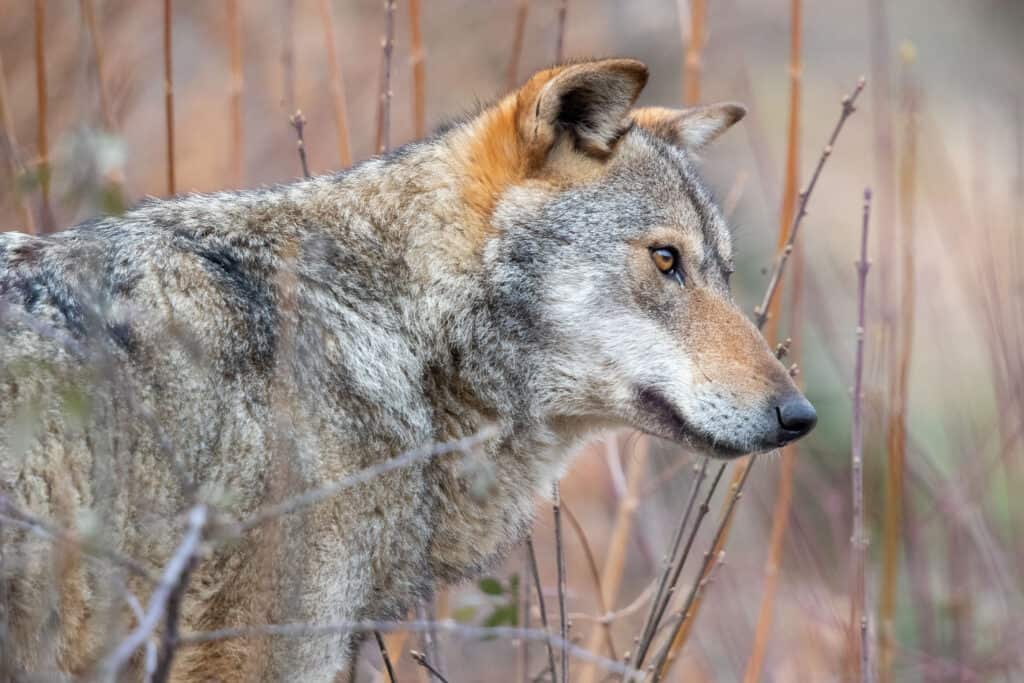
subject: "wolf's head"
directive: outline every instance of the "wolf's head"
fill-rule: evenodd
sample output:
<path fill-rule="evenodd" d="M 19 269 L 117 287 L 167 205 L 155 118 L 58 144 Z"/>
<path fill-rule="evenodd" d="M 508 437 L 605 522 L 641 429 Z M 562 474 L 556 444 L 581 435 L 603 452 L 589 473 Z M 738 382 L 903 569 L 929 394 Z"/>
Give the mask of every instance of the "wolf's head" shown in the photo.
<path fill-rule="evenodd" d="M 487 278 L 537 355 L 528 362 L 542 393 L 545 413 L 568 422 L 596 426 L 625 425 L 693 446 L 710 455 L 726 457 L 776 448 L 811 431 L 817 415 L 750 321 L 732 301 L 728 284 L 733 260 L 730 232 L 695 170 L 695 154 L 744 116 L 744 108 L 729 103 L 682 110 L 631 107 L 647 79 L 647 67 L 633 60 L 615 59 L 572 64 L 537 73 L 520 89 L 460 129 L 454 141 L 465 170 L 464 198 L 480 217 L 480 245 Z"/>

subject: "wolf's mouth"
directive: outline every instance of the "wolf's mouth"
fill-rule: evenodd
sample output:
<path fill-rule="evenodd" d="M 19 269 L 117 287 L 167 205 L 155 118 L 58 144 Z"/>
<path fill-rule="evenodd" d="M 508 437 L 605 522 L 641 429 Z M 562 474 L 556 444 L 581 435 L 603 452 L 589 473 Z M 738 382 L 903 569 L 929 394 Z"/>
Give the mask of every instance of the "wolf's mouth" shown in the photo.
<path fill-rule="evenodd" d="M 635 388 L 636 403 L 642 418 L 644 431 L 656 436 L 670 439 L 696 449 L 707 455 L 718 458 L 727 459 L 735 458 L 748 454 L 749 450 L 740 448 L 724 442 L 705 431 L 698 428 L 686 419 L 658 388 L 649 386 Z"/>

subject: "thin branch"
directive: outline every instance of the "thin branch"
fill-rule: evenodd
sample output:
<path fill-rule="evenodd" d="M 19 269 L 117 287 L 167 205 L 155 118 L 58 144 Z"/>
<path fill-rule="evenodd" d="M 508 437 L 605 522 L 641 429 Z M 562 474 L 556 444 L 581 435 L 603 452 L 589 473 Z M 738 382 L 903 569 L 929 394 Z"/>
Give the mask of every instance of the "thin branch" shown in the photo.
<path fill-rule="evenodd" d="M 385 28 L 382 43 L 382 61 L 378 102 L 376 142 L 376 150 L 378 154 L 382 154 L 390 150 L 390 106 L 392 97 L 391 84 L 391 71 L 394 40 L 394 26 L 395 0 L 385 0 Z"/>
<path fill-rule="evenodd" d="M 630 681 L 639 681 L 641 676 L 639 671 L 615 661 L 594 654 L 545 630 L 531 629 L 504 626 L 488 627 L 465 625 L 447 619 L 440 621 L 346 621 L 323 624 L 293 623 L 234 627 L 182 635 L 178 641 L 179 647 L 190 647 L 210 642 L 264 636 L 307 638 L 340 633 L 369 633 L 373 631 L 388 633 L 399 631 L 422 632 L 431 628 L 457 637 L 477 639 L 488 638 L 507 640 L 520 639 L 546 643 L 553 649 L 565 650 L 573 657 L 582 661 L 594 663 L 611 673 L 621 676 Z"/>
<path fill-rule="evenodd" d="M 680 576 L 704 517 L 708 514 L 713 494 L 724 472 L 724 467 L 719 468 L 706 496 L 701 505 L 697 517 L 680 555 L 679 548 L 689 524 L 689 520 L 702 483 L 706 476 L 708 459 L 703 457 L 697 470 L 686 502 L 681 520 L 674 536 L 673 543 L 649 613 L 643 628 L 632 660 L 637 668 L 641 668 L 666 610 L 673 596 Z"/>
<path fill-rule="evenodd" d="M 602 614 L 607 614 L 609 610 L 602 592 L 602 581 L 600 571 L 597 566 L 591 547 L 581 524 L 563 500 L 561 507 L 581 544 L 594 585 L 599 609 Z M 602 630 L 604 634 L 605 643 L 612 659 L 617 659 L 616 651 L 611 630 L 610 622 L 601 622 Z"/>
<path fill-rule="evenodd" d="M 295 129 L 297 141 L 297 149 L 304 178 L 309 178 L 310 174 L 304 140 L 304 129 L 306 122 L 301 110 L 297 110 L 294 115 L 290 117 L 289 121 L 291 126 Z"/>
<path fill-rule="evenodd" d="M 396 683 L 396 676 L 383 638 L 379 630 L 374 630 L 374 634 L 390 683 Z"/>
<path fill-rule="evenodd" d="M 710 551 L 705 554 L 705 561 L 692 586 L 681 611 L 682 618 L 675 626 L 667 642 L 671 644 L 664 652 L 664 656 L 655 662 L 655 673 L 653 681 L 657 683 L 666 672 L 670 661 L 681 648 L 692 626 L 695 614 L 690 610 L 696 607 L 698 597 L 706 584 L 717 560 L 721 559 L 726 538 L 736 505 L 742 496 L 744 486 L 756 460 L 755 456 L 751 456 L 738 481 L 734 483 L 720 523 L 713 540 Z"/>
<path fill-rule="evenodd" d="M 51 175 L 48 140 L 48 93 L 46 71 L 45 16 L 45 0 L 35 0 L 35 27 L 34 35 L 37 117 L 37 143 L 39 159 L 38 168 L 41 196 L 40 219 L 40 231 L 44 234 L 53 232 L 56 228 L 50 199 Z"/>
<path fill-rule="evenodd" d="M 549 624 L 547 615 L 546 606 L 541 585 L 534 547 L 532 542 L 532 538 L 528 538 L 525 542 L 532 576 L 534 582 L 537 595 L 542 627 L 545 634 L 550 634 Z M 549 667 L 552 673 L 552 680 L 554 681 L 557 674 L 557 670 L 555 664 L 554 651 L 552 642 L 548 639 L 547 644 L 547 650 L 549 662 Z"/>
<path fill-rule="evenodd" d="M 413 73 L 413 108 L 414 132 L 417 139 L 424 137 L 426 133 L 425 124 L 425 55 L 422 43 L 421 21 L 420 0 L 409 0 L 410 46 L 410 61 Z"/>
<path fill-rule="evenodd" d="M 531 559 L 525 547 L 523 548 L 520 576 L 518 583 L 518 597 L 519 603 L 518 607 L 519 621 L 518 625 L 524 628 L 530 629 L 530 610 L 531 600 L 530 595 Z M 520 648 L 520 656 L 518 662 L 519 671 L 516 680 L 525 683 L 529 682 L 530 661 L 528 641 L 517 641 Z"/>
<path fill-rule="evenodd" d="M 208 517 L 207 507 L 200 504 L 191 509 L 188 516 L 188 526 L 182 541 L 165 567 L 159 583 L 153 590 L 144 617 L 133 632 L 126 637 L 103 663 L 100 668 L 110 679 L 115 679 L 140 646 L 144 645 L 165 615 L 170 613 L 167 607 L 177 605 L 186 586 L 188 575 L 198 552 Z M 165 667 L 169 668 L 175 645 L 182 641 L 164 642 L 166 649 L 162 656 L 166 662 Z M 158 664 L 155 680 L 161 669 Z"/>
<path fill-rule="evenodd" d="M 98 545 L 90 540 L 80 538 L 72 532 L 58 528 L 47 522 L 19 509 L 4 496 L 0 494 L 0 520 L 53 542 L 71 545 L 89 556 L 102 559 L 152 583 L 156 583 L 159 579 L 140 563 L 111 549 Z"/>
<path fill-rule="evenodd" d="M 870 682 L 871 674 L 869 644 L 867 638 L 868 631 L 865 570 L 867 541 L 864 529 L 863 488 L 863 446 L 862 413 L 863 390 L 862 386 L 865 333 L 865 316 L 866 284 L 869 265 L 867 258 L 868 233 L 871 201 L 871 190 L 865 188 L 862 225 L 860 259 L 856 264 L 858 277 L 858 313 L 856 333 L 856 350 L 854 372 L 851 462 L 852 474 L 852 498 L 853 530 L 851 535 L 852 557 L 854 567 L 850 611 L 850 633 L 860 632 L 858 647 L 851 647 L 851 652 L 859 652 L 857 678 L 864 683 Z"/>
<path fill-rule="evenodd" d="M 562 640 L 568 642 L 568 634 L 569 628 L 566 605 L 566 583 L 565 552 L 562 533 L 560 487 L 556 481 L 552 489 L 553 501 L 553 511 L 555 538 L 558 598 L 560 621 L 560 635 Z M 561 656 L 561 683 L 568 683 L 568 653 L 562 649 Z"/>
<path fill-rule="evenodd" d="M 434 668 L 443 674 L 445 668 L 442 661 L 436 626 L 429 626 L 422 631 L 422 647 L 434 664 Z M 417 619 L 426 624 L 437 624 L 435 608 L 435 596 L 431 594 L 418 602 L 416 610 Z"/>
<path fill-rule="evenodd" d="M 166 145 L 167 167 L 167 181 L 168 195 L 173 196 L 175 191 L 174 122 L 173 72 L 172 51 L 172 29 L 173 23 L 172 0 L 163 0 L 163 17 L 164 23 L 163 44 L 165 100 Z"/>
<path fill-rule="evenodd" d="M 473 435 L 453 441 L 417 448 L 362 470 L 348 477 L 266 507 L 246 519 L 226 527 L 220 531 L 229 536 L 236 536 L 278 517 L 289 514 L 331 498 L 348 489 L 367 482 L 385 473 L 442 455 L 455 452 L 466 451 L 483 443 L 495 436 L 498 431 L 493 427 L 485 427 Z"/>
<path fill-rule="evenodd" d="M 318 4 L 327 55 L 329 76 L 329 86 L 331 95 L 336 126 L 339 160 L 343 168 L 351 165 L 351 158 L 348 126 L 345 105 L 345 90 L 343 77 L 337 54 L 335 35 L 329 0 L 319 0 Z"/>
<path fill-rule="evenodd" d="M 851 93 L 841 100 L 841 114 L 817 162 L 808 184 L 799 194 L 797 209 L 786 241 L 777 258 L 761 303 L 755 310 L 755 323 L 759 329 L 764 327 L 772 301 L 779 287 L 781 278 L 784 273 L 803 219 L 807 214 L 807 205 L 825 164 L 831 153 L 846 120 L 856 111 L 855 102 L 865 85 L 865 80 L 862 76 Z"/>
<path fill-rule="evenodd" d="M 417 663 L 428 671 L 430 675 L 442 683 L 448 683 L 447 678 L 435 667 L 428 661 L 427 657 L 424 653 L 414 650 L 410 650 L 410 657 L 414 659 Z"/>
<path fill-rule="evenodd" d="M 528 16 L 529 4 L 529 0 L 519 0 L 517 9 L 511 54 L 507 71 L 506 84 L 506 89 L 510 91 L 514 89 L 518 81 L 518 68 L 521 57 L 524 42 L 526 25 Z"/>

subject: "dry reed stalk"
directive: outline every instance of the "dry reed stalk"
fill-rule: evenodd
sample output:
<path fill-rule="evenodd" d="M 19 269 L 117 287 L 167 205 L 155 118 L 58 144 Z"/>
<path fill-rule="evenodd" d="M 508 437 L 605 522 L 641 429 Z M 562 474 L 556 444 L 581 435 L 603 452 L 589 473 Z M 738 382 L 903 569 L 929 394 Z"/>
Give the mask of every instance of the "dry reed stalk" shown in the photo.
<path fill-rule="evenodd" d="M 434 678 L 441 683 L 449 683 L 446 677 L 436 666 L 431 664 L 425 653 L 414 650 L 410 650 L 410 656 L 415 661 L 429 673 L 429 676 Z"/>
<path fill-rule="evenodd" d="M 602 615 L 607 615 L 610 611 L 603 595 L 601 573 L 597 566 L 591 546 L 582 526 L 563 499 L 561 503 L 561 508 L 580 542 L 595 587 L 595 593 L 598 603 L 599 610 Z M 611 622 L 601 620 L 599 632 L 604 633 L 604 640 L 611 659 L 617 659 L 611 628 Z"/>
<path fill-rule="evenodd" d="M 35 0 L 34 9 L 34 49 L 37 115 L 37 133 L 38 171 L 41 195 L 40 216 L 40 232 L 44 234 L 53 232 L 56 227 L 50 199 L 51 177 L 48 138 L 48 93 L 46 71 L 45 10 L 45 0 Z"/>
<path fill-rule="evenodd" d="M 807 214 L 806 208 L 823 168 L 846 121 L 855 112 L 855 102 L 865 86 L 865 80 L 861 78 L 851 93 L 842 99 L 840 116 L 805 188 L 800 194 L 787 241 L 776 260 L 761 304 L 755 311 L 755 323 L 759 330 L 764 328 L 768 308 L 778 289 L 780 281 L 793 250 L 793 246 L 803 219 Z M 757 456 L 751 456 L 736 465 L 722 515 L 712 548 L 705 557 L 714 556 L 723 549 L 731 524 L 736 501 L 742 493 L 744 483 Z M 707 562 L 697 577 L 681 619 L 673 630 L 667 661 L 671 662 L 686 641 L 698 613 L 701 603 L 696 586 L 703 580 L 710 569 Z M 712 495 L 726 464 L 722 462 L 711 488 Z"/>
<path fill-rule="evenodd" d="M 166 139 L 167 171 L 167 194 L 173 196 L 175 192 L 174 120 L 173 76 L 172 47 L 172 0 L 163 0 L 163 47 L 164 69 L 165 111 Z"/>
<path fill-rule="evenodd" d="M 95 15 L 93 0 L 80 0 L 81 9 L 90 39 L 97 82 L 97 87 L 103 119 L 108 132 L 114 132 L 117 128 L 106 87 L 105 55 L 103 49 L 103 45 Z"/>
<path fill-rule="evenodd" d="M 525 542 L 528 560 L 538 599 L 538 603 L 542 626 L 544 632 L 550 635 L 550 631 L 546 608 L 546 604 L 544 599 L 534 547 L 532 542 L 532 538 L 528 538 Z M 550 640 L 547 642 L 548 666 L 551 673 L 551 681 L 556 680 L 557 672 L 555 662 L 553 646 Z"/>
<path fill-rule="evenodd" d="M 632 529 L 634 516 L 639 503 L 639 494 L 646 470 L 648 451 L 646 439 L 644 447 L 639 449 L 630 461 L 626 475 L 625 494 L 620 498 L 598 589 L 599 607 L 603 617 L 614 607 L 620 589 L 629 539 Z M 588 650 L 599 652 L 603 641 L 608 645 L 610 657 L 616 658 L 616 654 L 611 644 L 611 623 L 606 621 L 595 626 L 587 645 Z M 579 683 L 593 683 L 597 669 L 589 665 L 583 668 L 579 677 Z"/>
<path fill-rule="evenodd" d="M 508 67 L 506 81 L 506 89 L 510 91 L 514 89 L 518 81 L 518 69 L 523 47 L 529 7 L 529 0 L 519 0 L 517 9 L 511 54 Z"/>
<path fill-rule="evenodd" d="M 422 42 L 420 0 L 409 0 L 410 44 L 410 59 L 413 75 L 413 109 L 414 131 L 416 139 L 422 138 L 426 135 L 425 124 L 425 54 Z"/>
<path fill-rule="evenodd" d="M 554 528 L 555 536 L 557 581 L 560 624 L 560 637 L 564 642 L 568 642 L 569 625 L 567 616 L 566 599 L 567 581 L 565 563 L 565 553 L 561 520 L 561 509 L 560 486 L 556 481 L 552 486 Z M 568 682 L 568 652 L 563 648 L 560 653 L 561 657 L 560 680 L 564 683 Z M 555 680 L 554 671 L 551 680 Z"/>
<path fill-rule="evenodd" d="M 688 36 L 684 30 L 684 37 L 687 42 L 684 61 L 684 92 L 683 103 L 689 106 L 696 105 L 700 99 L 700 80 L 702 68 L 701 55 L 705 38 L 706 0 L 690 0 L 689 5 L 690 18 Z M 686 10 L 684 0 L 679 0 L 679 11 L 681 20 Z"/>
<path fill-rule="evenodd" d="M 14 201 L 21 218 L 22 224 L 20 228 L 30 234 L 36 234 L 35 224 L 30 210 L 18 185 L 18 179 L 24 172 L 18 151 L 18 143 L 9 106 L 9 98 L 2 57 L 0 55 L 0 128 L 3 134 L 4 144 L 1 150 L 8 161 L 8 170 L 11 176 Z"/>
<path fill-rule="evenodd" d="M 851 462 L 852 478 L 852 514 L 853 518 L 851 539 L 853 571 L 850 604 L 850 661 L 854 668 L 852 679 L 867 683 L 871 680 L 870 652 L 868 638 L 868 628 L 866 578 L 865 574 L 867 539 L 864 528 L 863 469 L 863 361 L 864 357 L 866 282 L 870 265 L 867 258 L 868 231 L 871 205 L 871 189 L 865 189 L 863 211 L 860 253 L 860 259 L 856 264 L 858 279 L 858 314 L 856 332 L 856 350 L 854 370 Z"/>
<path fill-rule="evenodd" d="M 324 33 L 324 39 L 328 62 L 329 82 L 336 128 L 339 160 L 342 167 L 348 167 L 351 163 L 351 157 L 348 126 L 345 105 L 345 91 L 343 77 L 338 58 L 334 28 L 329 0 L 319 0 L 318 6 Z"/>
<path fill-rule="evenodd" d="M 556 63 L 562 63 L 565 58 L 565 37 L 567 26 L 567 18 L 568 0 L 560 0 L 558 7 L 555 58 Z"/>
<path fill-rule="evenodd" d="M 394 0 L 385 0 L 385 23 L 384 36 L 382 40 L 382 60 L 378 106 L 376 137 L 376 152 L 381 155 L 390 149 L 390 106 L 392 97 L 391 84 L 391 71 L 394 42 L 394 22 L 395 4 Z"/>
<path fill-rule="evenodd" d="M 744 683 L 755 683 L 760 679 L 773 619 L 773 611 L 785 536 L 790 517 L 796 449 L 794 444 L 783 449 L 777 496 L 775 503 L 760 606 L 751 653 L 744 676 Z M 800 127 L 802 10 L 802 0 L 791 0 L 790 7 L 791 38 L 789 71 L 790 87 L 789 115 L 785 177 L 776 250 L 782 249 L 788 240 L 796 205 L 799 182 L 799 149 Z M 782 296 L 773 299 L 768 308 L 764 336 L 771 345 L 777 340 Z M 798 328 L 796 318 L 798 305 L 791 308 L 793 319 L 790 325 L 792 337 L 798 339 Z M 792 291 L 795 302 L 800 298 L 799 283 L 794 281 Z M 802 269 L 802 260 L 794 259 L 794 279 Z"/>
<path fill-rule="evenodd" d="M 229 87 L 230 105 L 230 128 L 231 146 L 229 155 L 234 186 L 238 187 L 242 185 L 243 177 L 243 137 L 242 102 L 244 83 L 242 55 L 242 27 L 238 0 L 226 0 L 229 61 L 230 59 L 230 83 Z"/>
<path fill-rule="evenodd" d="M 878 266 L 878 282 L 882 331 L 880 351 L 890 389 L 888 400 L 886 495 L 884 501 L 884 522 L 882 552 L 882 570 L 879 611 L 879 683 L 891 683 L 892 635 L 899 548 L 899 525 L 903 491 L 903 455 L 892 451 L 892 445 L 901 439 L 895 417 L 892 413 L 893 404 L 898 402 L 897 371 L 898 360 L 895 339 L 895 316 L 891 291 L 894 266 L 890 249 L 882 250 Z M 895 162 L 892 124 L 889 33 L 884 0 L 872 0 L 868 5 L 871 68 L 873 83 L 874 165 L 875 223 L 880 244 L 896 244 L 894 223 Z"/>

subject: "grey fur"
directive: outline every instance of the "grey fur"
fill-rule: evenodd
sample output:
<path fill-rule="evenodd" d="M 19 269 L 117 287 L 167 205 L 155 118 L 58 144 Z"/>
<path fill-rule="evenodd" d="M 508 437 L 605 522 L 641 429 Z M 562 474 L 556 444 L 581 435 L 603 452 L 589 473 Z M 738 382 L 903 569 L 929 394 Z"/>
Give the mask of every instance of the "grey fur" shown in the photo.
<path fill-rule="evenodd" d="M 484 236 L 462 198 L 464 173 L 454 153 L 474 121 L 341 173 L 259 190 L 151 200 L 120 217 L 99 219 L 49 237 L 0 234 L 0 492 L 16 505 L 158 568 L 166 562 L 182 530 L 181 515 L 198 497 L 233 519 L 426 444 L 464 437 L 491 423 L 501 431 L 480 454 L 443 456 L 383 475 L 372 482 L 214 548 L 192 577 L 182 618 L 184 631 L 273 622 L 396 619 L 435 586 L 472 577 L 501 557 L 529 529 L 537 496 L 563 473 L 577 444 L 594 431 L 629 425 L 725 456 L 773 447 L 778 439 L 772 403 L 795 387 L 729 299 L 730 237 L 684 149 L 639 126 L 618 125 L 636 94 L 615 99 L 616 114 L 601 120 L 600 160 L 561 142 L 550 151 L 550 163 L 593 164 L 595 176 L 569 184 L 514 183 L 498 197 Z M 2 527 L 1 616 L 7 628 L 0 671 L 85 673 L 128 625 L 120 581 L 143 598 L 147 585 L 10 527 Z M 174 680 L 328 680 L 344 666 L 354 638 L 327 637 L 220 643 L 179 653 Z M 684 288 L 635 260 L 654 230 L 677 236 L 687 264 Z M 748 346 L 730 355 L 708 347 L 704 328 L 728 323 Z M 757 390 L 709 378 L 715 362 L 750 377 Z M 710 308 L 732 315 L 725 323 L 692 319 Z"/>

